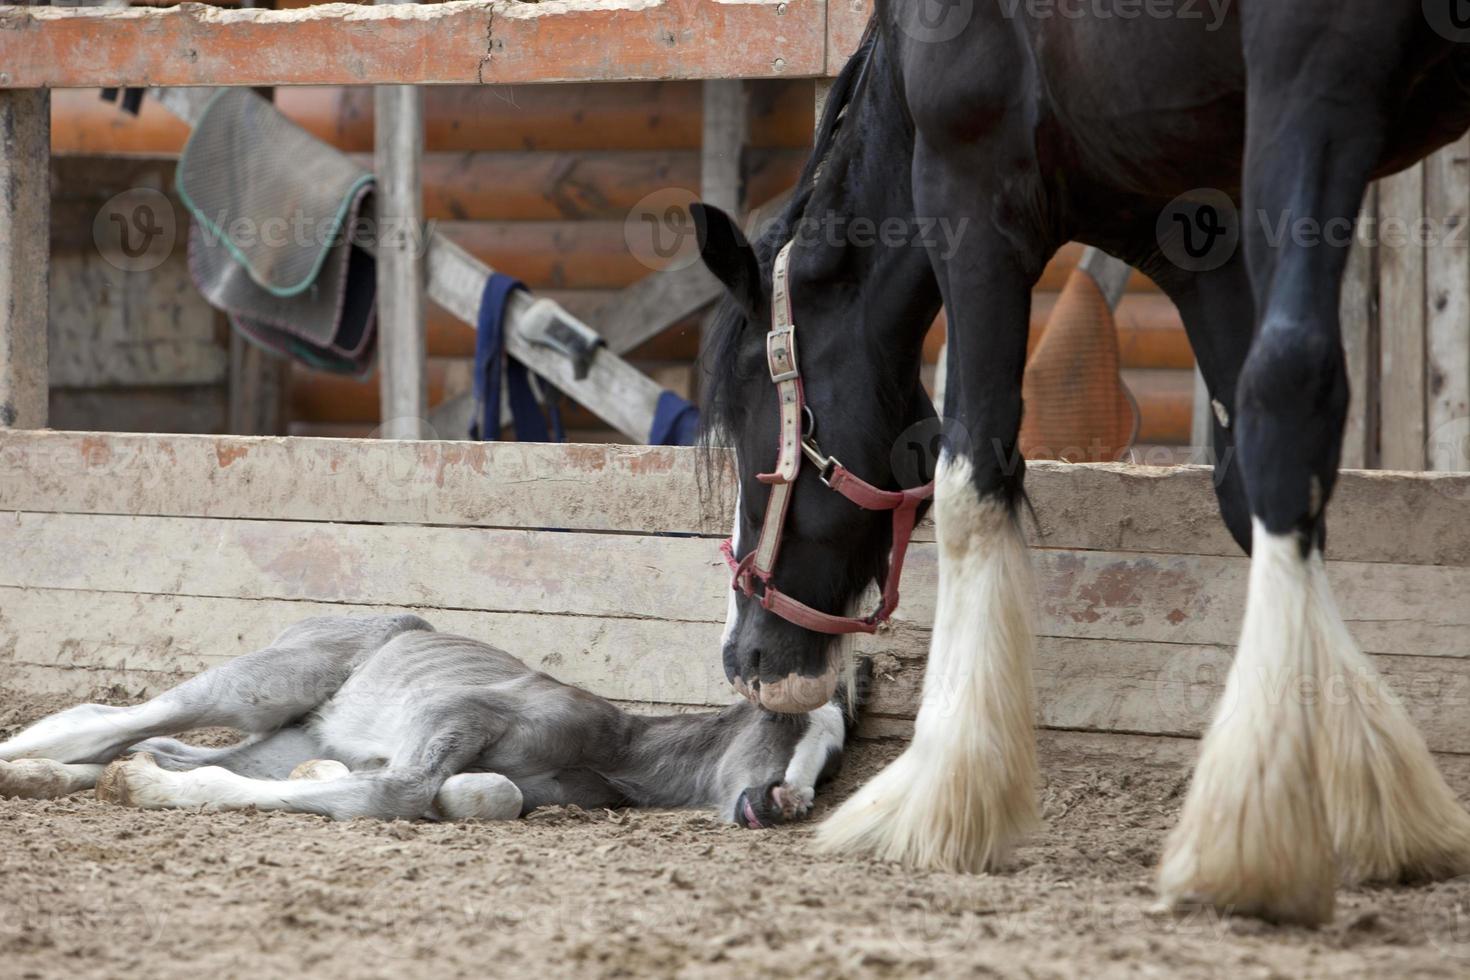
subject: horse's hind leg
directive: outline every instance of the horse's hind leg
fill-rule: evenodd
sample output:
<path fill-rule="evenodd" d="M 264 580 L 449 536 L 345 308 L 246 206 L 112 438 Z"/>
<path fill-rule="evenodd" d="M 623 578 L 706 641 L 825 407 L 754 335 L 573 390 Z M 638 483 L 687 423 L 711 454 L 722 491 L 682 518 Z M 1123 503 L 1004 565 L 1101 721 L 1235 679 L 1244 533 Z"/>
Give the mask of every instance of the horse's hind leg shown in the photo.
<path fill-rule="evenodd" d="M 227 727 L 253 734 L 269 734 L 305 714 L 335 692 L 359 660 L 405 630 L 430 628 L 421 620 L 410 615 L 365 619 L 321 618 L 304 621 L 286 630 L 267 648 L 244 655 L 202 673 L 142 704 L 123 708 L 84 703 L 37 722 L 0 745 L 0 762 L 41 758 L 67 763 L 106 763 L 138 741 L 201 727 Z"/>
<path fill-rule="evenodd" d="M 1275 920 L 1315 923 L 1330 919 L 1338 870 L 1355 879 L 1450 875 L 1470 869 L 1470 817 L 1459 807 L 1403 709 L 1353 642 L 1332 598 L 1323 566 L 1323 513 L 1334 487 L 1348 394 L 1338 330 L 1338 295 L 1349 243 L 1292 237 L 1269 241 L 1282 220 L 1351 227 L 1370 169 L 1380 153 L 1385 114 L 1380 100 L 1405 52 L 1416 7 L 1306 4 L 1253 4 L 1243 10 L 1250 104 L 1245 181 L 1246 247 L 1260 324 L 1237 389 L 1236 438 L 1253 525 L 1251 570 L 1240 646 L 1177 827 L 1165 846 L 1159 882 L 1165 900 L 1176 905 L 1202 902 Z M 1324 35 L 1317 26 L 1330 16 L 1336 29 Z"/>
<path fill-rule="evenodd" d="M 945 415 L 960 424 L 970 444 L 947 446 L 937 469 L 934 511 L 939 542 L 940 584 L 931 645 L 913 739 L 906 751 L 837 810 L 819 829 L 819 843 L 829 851 L 859 851 L 925 868 L 978 871 L 994 868 L 1037 819 L 1033 668 L 1035 594 L 1029 558 L 1016 513 L 1025 468 L 1017 449 L 1031 287 L 1051 250 L 1025 235 L 1038 222 L 990 212 L 987 204 L 1001 186 L 1027 200 L 1026 174 L 1000 171 L 1012 157 L 989 146 L 950 143 L 941 153 L 919 147 L 913 168 L 917 214 L 948 216 L 964 231 L 959 240 L 930 251 L 950 320 Z M 1007 150 L 1028 145 L 1018 138 Z"/>

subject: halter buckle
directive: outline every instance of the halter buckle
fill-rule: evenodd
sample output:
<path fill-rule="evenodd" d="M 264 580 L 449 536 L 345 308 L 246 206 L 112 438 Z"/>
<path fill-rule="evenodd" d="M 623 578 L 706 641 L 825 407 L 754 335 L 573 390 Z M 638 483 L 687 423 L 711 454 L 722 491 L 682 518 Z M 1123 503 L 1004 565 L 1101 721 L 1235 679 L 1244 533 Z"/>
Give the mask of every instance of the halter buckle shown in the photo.
<path fill-rule="evenodd" d="M 794 327 L 788 327 L 770 330 L 767 334 L 766 340 L 768 367 L 773 383 L 779 384 L 799 378 Z"/>

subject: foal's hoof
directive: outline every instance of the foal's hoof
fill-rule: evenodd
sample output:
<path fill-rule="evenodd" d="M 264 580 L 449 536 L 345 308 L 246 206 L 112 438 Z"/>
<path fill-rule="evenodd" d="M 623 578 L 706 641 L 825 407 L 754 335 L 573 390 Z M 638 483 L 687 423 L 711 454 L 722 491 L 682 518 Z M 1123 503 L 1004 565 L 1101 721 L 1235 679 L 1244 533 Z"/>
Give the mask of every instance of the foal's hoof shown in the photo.
<path fill-rule="evenodd" d="M 155 775 L 164 772 L 157 765 L 153 757 L 146 753 L 138 753 L 114 761 L 105 769 L 98 780 L 95 792 L 98 800 L 123 806 L 147 806 L 145 798 L 147 785 L 157 780 Z"/>
<path fill-rule="evenodd" d="M 0 798 L 39 799 L 49 799 L 65 795 L 75 789 L 62 764 L 43 759 L 26 759 L 13 762 L 0 761 Z"/>
<path fill-rule="evenodd" d="M 802 819 L 809 813 L 814 796 L 813 789 L 782 782 L 769 784 L 764 787 L 750 787 L 743 791 L 736 804 L 734 818 L 738 825 L 751 829 L 762 829 Z"/>
<path fill-rule="evenodd" d="M 344 764 L 336 760 L 324 759 L 314 759 L 302 763 L 295 767 L 289 775 L 289 780 L 301 780 L 326 781 L 340 778 L 350 775 L 351 770 Z"/>

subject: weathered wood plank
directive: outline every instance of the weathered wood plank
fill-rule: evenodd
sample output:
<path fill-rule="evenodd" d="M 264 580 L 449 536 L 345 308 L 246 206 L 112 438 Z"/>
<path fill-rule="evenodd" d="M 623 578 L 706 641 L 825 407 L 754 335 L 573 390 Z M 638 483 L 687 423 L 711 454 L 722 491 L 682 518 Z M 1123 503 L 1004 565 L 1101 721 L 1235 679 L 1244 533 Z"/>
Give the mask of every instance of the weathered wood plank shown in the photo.
<path fill-rule="evenodd" d="M 216 85 L 523 84 L 541 82 L 651 79 L 815 76 L 826 71 L 825 0 L 567 0 L 539 3 L 461 1 L 415 7 L 330 4 L 289 11 L 231 10 L 186 3 L 176 7 L 77 10 L 68 8 L 6 9 L 0 17 L 0 57 L 6 87 L 73 87 Z"/>
<path fill-rule="evenodd" d="M 1425 385 L 1426 467 L 1435 470 L 1470 470 L 1470 246 L 1470 149 L 1470 135 L 1465 136 L 1424 160 L 1425 212 L 1433 220 L 1438 238 L 1425 249 L 1426 318 L 1425 341 Z"/>
<path fill-rule="evenodd" d="M 142 273 L 119 269 L 93 250 L 52 253 L 49 307 L 49 380 L 53 387 L 162 386 L 217 384 L 225 380 L 229 367 L 229 351 L 216 330 L 218 316 L 191 283 L 183 250 L 176 250 L 157 267 Z"/>
<path fill-rule="evenodd" d="M 0 585 L 57 589 L 398 605 L 723 624 L 729 576 L 710 539 L 467 528 L 21 513 L 0 522 L 0 552 L 12 557 L 0 571 Z M 1067 638 L 1231 646 L 1238 636 L 1249 568 L 1246 558 L 1042 550 L 1032 552 L 1040 586 L 1039 634 Z M 1350 628 L 1368 653 L 1470 658 L 1470 604 L 1445 601 L 1448 596 L 1470 595 L 1470 568 L 1334 562 L 1328 572 Z M 925 629 L 933 620 L 937 582 L 937 546 L 924 542 L 913 547 L 897 624 Z M 928 641 L 905 630 L 900 639 L 907 654 L 920 655 Z"/>
<path fill-rule="evenodd" d="M 1381 322 L 1380 463 L 1386 469 L 1417 471 L 1425 469 L 1425 252 L 1422 236 L 1424 216 L 1424 169 L 1422 163 L 1379 182 L 1379 240 L 1378 255 Z"/>
<path fill-rule="evenodd" d="M 524 614 L 301 602 L 0 588 L 0 669 L 11 684 L 18 669 L 26 666 L 120 672 L 144 671 L 156 674 L 153 683 L 161 686 L 266 645 L 285 627 L 308 616 L 420 612 L 440 630 L 467 635 L 496 645 L 558 678 L 619 700 L 690 704 L 725 704 L 734 699 L 717 660 L 707 653 L 718 648 L 720 625 Z"/>
<path fill-rule="evenodd" d="M 872 11 L 872 0 L 829 0 L 827 14 L 827 74 L 833 76 L 839 73 L 857 47 Z"/>
<path fill-rule="evenodd" d="M 399 612 L 404 607 L 0 588 L 0 657 L 9 678 L 68 670 L 84 671 L 87 679 L 159 687 L 263 645 L 282 628 L 306 616 Z M 491 642 L 562 679 L 618 700 L 687 704 L 728 704 L 729 690 L 711 650 L 717 647 L 721 625 L 520 613 L 493 613 L 413 607 L 438 627 Z M 1034 672 L 1038 690 L 1039 724 L 1054 728 L 1196 737 L 1204 727 L 1229 669 L 1230 647 L 1042 637 Z M 1375 657 L 1388 682 L 1382 694 L 1399 696 L 1435 751 L 1470 752 L 1470 734 L 1462 722 L 1470 706 L 1470 675 L 1462 661 L 1447 658 Z M 923 663 L 919 656 L 880 651 L 871 711 L 876 717 L 912 718 L 919 705 Z"/>
<path fill-rule="evenodd" d="M 727 475 L 701 475 L 705 457 L 697 448 L 444 443 L 409 447 L 371 440 L 278 439 L 11 431 L 0 435 L 0 510 L 321 521 L 571 528 L 581 530 L 726 534 L 734 495 Z M 1026 521 L 1034 547 L 1078 550 L 1235 556 L 1240 552 L 1219 521 L 1207 468 L 1030 463 L 1027 483 L 1040 525 Z M 1335 561 L 1470 566 L 1470 474 L 1343 472 L 1329 515 L 1329 553 Z M 916 539 L 932 540 L 932 527 L 923 526 Z"/>
<path fill-rule="evenodd" d="M 43 428 L 47 423 L 49 216 L 50 99 L 48 91 L 31 92 L 0 91 L 0 428 Z"/>
<path fill-rule="evenodd" d="M 13 510 L 371 522 L 655 532 L 728 533 L 729 503 L 701 500 L 696 452 L 662 447 L 463 443 L 396 444 L 379 440 L 294 439 L 10 432 L 0 435 L 0 511 Z"/>
<path fill-rule="evenodd" d="M 222 385 L 187 385 L 84 388 L 52 388 L 49 399 L 50 424 L 60 429 L 82 430 L 111 429 L 132 434 L 168 433 L 217 434 L 229 431 L 229 394 Z"/>
<path fill-rule="evenodd" d="M 1340 324 L 1350 392 L 1350 399 L 1340 465 L 1351 468 L 1372 468 L 1377 462 L 1377 429 L 1379 402 L 1378 381 L 1378 279 L 1376 247 L 1366 230 L 1376 228 L 1377 188 L 1371 185 L 1365 193 L 1356 226 L 1356 232 L 1341 286 L 1340 303 Z"/>

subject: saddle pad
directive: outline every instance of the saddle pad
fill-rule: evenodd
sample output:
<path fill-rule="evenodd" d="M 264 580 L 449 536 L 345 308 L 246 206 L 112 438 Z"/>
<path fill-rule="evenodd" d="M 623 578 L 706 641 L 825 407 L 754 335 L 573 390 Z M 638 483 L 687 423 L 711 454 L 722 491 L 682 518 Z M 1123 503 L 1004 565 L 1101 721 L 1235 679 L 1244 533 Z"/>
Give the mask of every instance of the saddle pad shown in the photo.
<path fill-rule="evenodd" d="M 211 245 L 223 249 L 248 271 L 250 279 L 270 296 L 295 297 L 312 286 L 332 249 L 342 245 L 344 222 L 361 189 L 371 184 L 373 176 L 286 119 L 269 103 L 248 89 L 224 89 L 211 100 L 186 144 L 176 172 L 176 188 L 195 221 L 208 234 Z"/>
<path fill-rule="evenodd" d="M 269 103 L 247 90 L 226 90 L 213 99 L 191 136 L 177 170 L 176 186 L 193 217 L 187 251 L 191 278 L 208 303 L 228 314 L 234 327 L 257 345 L 324 370 L 363 375 L 370 369 L 375 347 L 375 261 L 353 239 L 372 217 L 373 176 L 280 116 Z"/>

